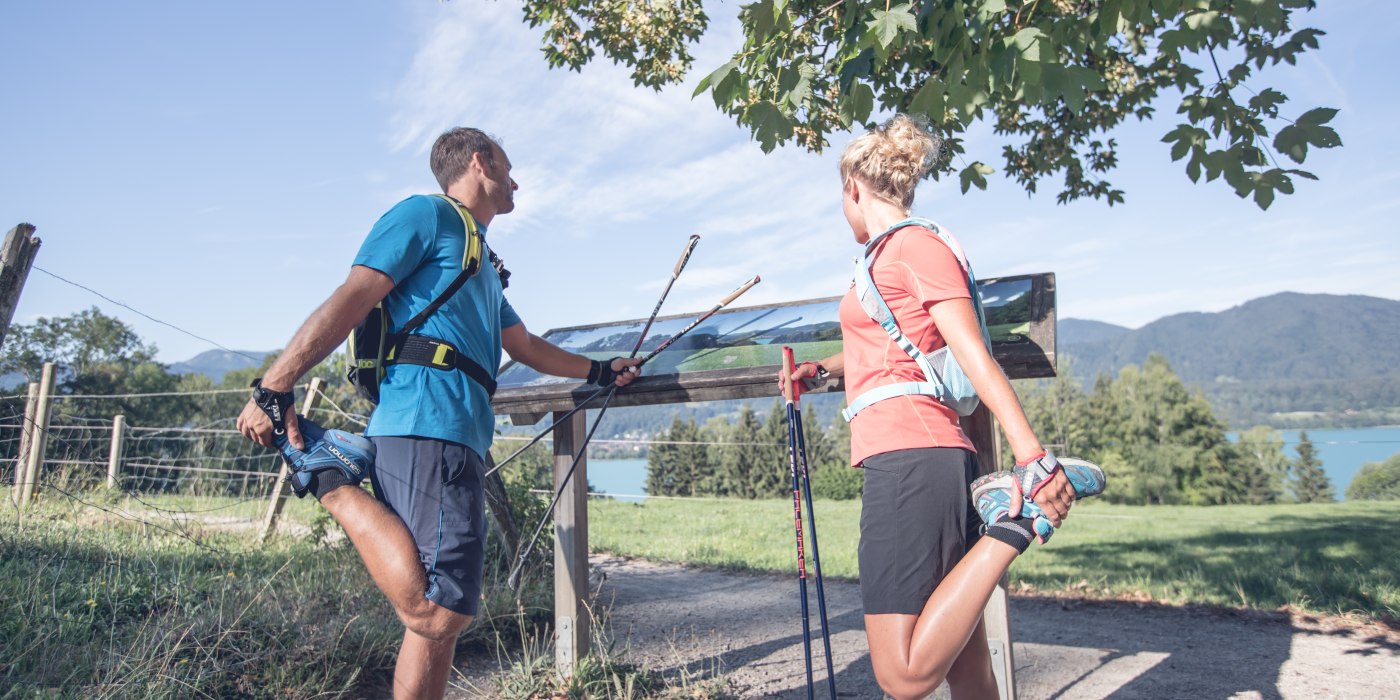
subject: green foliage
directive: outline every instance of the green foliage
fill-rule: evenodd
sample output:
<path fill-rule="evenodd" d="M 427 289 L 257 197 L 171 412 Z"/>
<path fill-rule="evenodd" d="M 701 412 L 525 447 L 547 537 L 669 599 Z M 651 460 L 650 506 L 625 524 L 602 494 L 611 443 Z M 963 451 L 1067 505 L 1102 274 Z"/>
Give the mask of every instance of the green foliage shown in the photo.
<path fill-rule="evenodd" d="M 1309 172 L 1281 164 L 1275 152 L 1300 165 L 1311 149 L 1340 147 L 1340 136 L 1329 126 L 1336 109 L 1289 110 L 1287 94 L 1256 83 L 1265 68 L 1296 63 L 1302 53 L 1319 47 L 1320 30 L 1294 26 L 1316 0 L 1241 2 L 1234 0 L 963 0 L 911 3 L 808 0 L 757 0 L 739 9 L 745 43 L 730 60 L 699 81 L 695 94 L 709 92 L 718 108 L 746 127 L 765 152 L 791 141 L 814 151 L 826 147 L 830 134 L 867 125 L 876 107 L 923 115 L 947 138 L 950 156 L 964 153 L 963 133 L 976 121 L 991 121 L 1002 143 L 1003 172 L 1031 193 L 1047 177 L 1062 176 L 1059 203 L 1090 197 L 1116 203 L 1125 197 L 1104 175 L 1118 165 L 1118 143 L 1108 135 L 1128 119 L 1152 119 L 1158 99 L 1175 92 L 1179 123 L 1163 138 L 1192 181 L 1220 179 L 1236 193 L 1267 209 L 1277 195 L 1294 193 L 1294 178 L 1317 179 Z M 654 87 L 681 81 L 691 59 L 685 48 L 705 31 L 708 20 L 695 0 L 584 2 L 577 0 L 526 0 L 526 20 L 533 26 L 545 26 L 544 49 L 550 65 L 579 69 L 600 48 L 612 59 L 632 67 L 635 82 Z M 962 189 L 985 188 L 992 168 L 978 159 L 958 171 Z M 950 174 L 957 168 L 948 157 L 934 175 Z"/>
<path fill-rule="evenodd" d="M 1306 431 L 1301 431 L 1299 438 L 1299 443 L 1296 448 L 1297 456 L 1293 463 L 1294 479 L 1293 489 L 1297 501 L 1301 503 L 1329 503 L 1335 500 L 1334 491 L 1329 479 L 1322 469 L 1321 461 L 1316 458 L 1314 446 L 1307 436 Z"/>
<path fill-rule="evenodd" d="M 34 382 L 38 382 L 45 362 L 55 363 L 55 395 L 120 395 L 185 391 L 183 378 L 167 373 L 165 366 L 154 360 L 156 348 L 143 342 L 135 331 L 123 322 L 93 307 L 64 317 L 41 318 L 32 324 L 17 324 L 11 327 L 0 362 L 0 373 L 21 373 Z M 124 413 L 132 424 L 163 425 L 181 424 L 193 409 L 192 403 L 179 397 L 158 398 L 117 398 L 100 404 L 61 402 L 55 409 L 58 416 L 111 419 L 117 413 Z"/>
<path fill-rule="evenodd" d="M 1091 455 L 1099 454 L 1115 468 L 1120 464 L 1130 472 L 1108 475 L 1115 485 L 1105 496 L 1114 502 L 1167 504 L 1172 503 L 1214 504 L 1239 502 L 1244 496 L 1244 485 L 1237 473 L 1241 466 L 1236 449 L 1226 440 L 1224 424 L 1217 419 L 1205 398 L 1188 390 L 1161 356 L 1151 356 L 1141 369 L 1128 365 L 1114 381 L 1101 376 L 1088 400 L 1087 411 L 1096 429 L 1087 446 Z"/>
<path fill-rule="evenodd" d="M 1381 462 L 1365 464 L 1347 488 L 1346 496 L 1347 500 L 1400 500 L 1400 452 Z"/>
<path fill-rule="evenodd" d="M 1247 493 L 1248 502 L 1256 505 L 1277 502 L 1282 498 L 1292 465 L 1283 450 L 1283 439 L 1280 434 L 1267 426 L 1257 426 L 1240 434 L 1238 447 L 1246 468 L 1244 472 L 1248 480 Z"/>
<path fill-rule="evenodd" d="M 762 422 L 747 404 L 740 404 L 736 416 L 718 416 L 699 427 L 693 418 L 683 419 L 676 414 L 670 427 L 651 448 L 648 457 L 647 494 L 659 496 L 712 496 L 746 498 L 769 498 L 791 494 L 791 476 L 787 446 L 787 421 L 785 403 L 776 400 Z M 804 431 L 811 483 L 815 495 L 826 498 L 847 499 L 859 497 L 863 475 L 857 470 L 848 469 L 850 430 L 844 420 L 825 427 L 813 415 L 804 416 Z"/>
<path fill-rule="evenodd" d="M 693 61 L 689 48 L 708 28 L 708 19 L 699 0 L 611 0 L 607 2 L 586 2 L 582 0 L 527 0 L 524 4 L 525 21 L 532 27 L 543 27 L 545 57 L 551 67 L 564 67 L 578 71 L 600 51 L 614 62 L 632 67 L 634 84 L 656 87 L 679 81 L 689 69 Z"/>

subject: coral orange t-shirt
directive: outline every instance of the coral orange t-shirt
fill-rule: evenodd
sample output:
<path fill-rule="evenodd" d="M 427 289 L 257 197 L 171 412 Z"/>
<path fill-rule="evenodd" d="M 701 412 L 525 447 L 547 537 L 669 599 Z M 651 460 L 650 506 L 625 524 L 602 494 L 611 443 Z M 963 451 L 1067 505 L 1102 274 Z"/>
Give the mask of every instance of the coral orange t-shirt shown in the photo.
<path fill-rule="evenodd" d="M 929 312 L 934 305 L 947 299 L 970 298 L 963 270 L 951 250 L 929 230 L 918 226 L 907 226 L 885 237 L 874 253 L 870 274 L 904 335 L 927 354 L 946 345 Z M 960 447 L 976 451 L 960 426 L 957 414 L 932 396 L 912 395 L 885 399 L 863 409 L 851 423 L 851 463 L 857 466 L 872 455 L 903 449 L 934 447 Z M 861 307 L 853 286 L 840 302 L 839 315 L 843 337 L 845 383 L 848 402 L 875 387 L 902 382 L 927 381 L 919 367 Z"/>

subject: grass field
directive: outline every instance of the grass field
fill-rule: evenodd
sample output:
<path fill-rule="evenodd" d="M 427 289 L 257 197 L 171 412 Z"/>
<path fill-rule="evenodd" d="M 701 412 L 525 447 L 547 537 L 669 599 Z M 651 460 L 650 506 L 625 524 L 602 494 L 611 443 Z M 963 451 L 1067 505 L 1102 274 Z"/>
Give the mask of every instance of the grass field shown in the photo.
<path fill-rule="evenodd" d="M 402 628 L 351 546 L 318 541 L 329 523 L 313 500 L 289 500 L 285 515 L 311 532 L 302 536 L 280 536 L 264 546 L 237 519 L 259 520 L 266 502 L 155 496 L 141 501 L 101 491 L 65 495 L 51 490 L 38 504 L 21 510 L 10 505 L 8 489 L 0 489 L 5 505 L 0 514 L 0 698 L 385 698 Z M 533 580 L 526 585 L 524 614 L 518 614 L 515 599 L 498 584 L 461 645 L 496 650 L 498 630 L 505 639 L 520 639 L 522 626 L 534 627 L 550 618 L 548 584 Z"/>
<path fill-rule="evenodd" d="M 1090 501 L 1077 506 L 1064 527 L 1046 546 L 1036 545 L 1011 568 L 1012 591 L 1076 594 L 1090 597 L 1147 599 L 1174 604 L 1198 604 L 1273 609 L 1285 606 L 1316 613 L 1357 615 L 1369 619 L 1400 619 L 1400 503 L 1204 507 L 1114 506 Z M 689 500 L 655 500 L 633 505 L 604 500 L 591 502 L 589 530 L 593 549 L 649 559 L 747 570 L 789 573 L 795 571 L 791 501 Z M 860 504 L 854 501 L 816 501 L 823 570 L 827 576 L 857 578 L 856 553 Z"/>

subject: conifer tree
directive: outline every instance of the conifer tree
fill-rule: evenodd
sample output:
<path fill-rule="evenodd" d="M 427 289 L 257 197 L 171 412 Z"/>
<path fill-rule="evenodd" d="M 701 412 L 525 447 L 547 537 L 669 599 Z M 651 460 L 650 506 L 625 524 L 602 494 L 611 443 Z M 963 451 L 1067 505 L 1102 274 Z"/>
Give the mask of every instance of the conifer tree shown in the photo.
<path fill-rule="evenodd" d="M 1315 449 L 1306 432 L 1302 431 L 1299 438 L 1299 443 L 1296 449 L 1297 457 L 1294 462 L 1294 490 L 1298 501 L 1302 503 L 1329 503 L 1335 500 L 1333 488 L 1328 477 L 1322 469 L 1322 465 L 1315 455 Z"/>
<path fill-rule="evenodd" d="M 679 434 L 683 432 L 684 424 L 679 415 L 676 415 L 669 430 L 662 435 L 662 441 L 652 446 L 648 455 L 648 467 L 645 487 L 647 494 L 654 496 L 674 496 L 681 489 L 676 447 L 668 442 L 679 439 Z"/>

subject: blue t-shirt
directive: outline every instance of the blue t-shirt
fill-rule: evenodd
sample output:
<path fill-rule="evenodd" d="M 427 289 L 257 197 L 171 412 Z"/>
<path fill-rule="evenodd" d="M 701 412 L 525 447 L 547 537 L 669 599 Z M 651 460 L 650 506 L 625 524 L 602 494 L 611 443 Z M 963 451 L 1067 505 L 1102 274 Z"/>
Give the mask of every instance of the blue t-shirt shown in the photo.
<path fill-rule="evenodd" d="M 393 332 L 434 300 L 462 270 L 466 234 L 462 219 L 453 205 L 437 196 L 414 195 L 394 206 L 374 225 L 353 263 L 375 269 L 391 277 L 396 285 L 384 300 Z M 440 439 L 463 444 L 484 456 L 492 444 L 494 417 L 486 390 L 463 372 L 407 364 L 389 365 L 380 388 L 380 402 L 369 421 L 366 436 L 413 436 Z M 522 322 L 503 295 L 502 281 L 483 250 L 482 268 L 413 333 L 445 340 L 494 375 L 501 362 L 501 330 Z"/>

